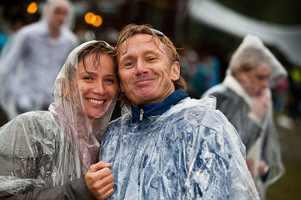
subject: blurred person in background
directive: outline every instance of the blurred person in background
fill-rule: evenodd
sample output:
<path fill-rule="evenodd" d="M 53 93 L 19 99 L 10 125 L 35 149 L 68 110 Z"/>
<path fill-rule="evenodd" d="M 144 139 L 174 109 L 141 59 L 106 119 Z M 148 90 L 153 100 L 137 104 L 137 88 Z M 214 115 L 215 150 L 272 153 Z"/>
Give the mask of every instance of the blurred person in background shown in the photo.
<path fill-rule="evenodd" d="M 10 39 L 4 47 L 0 59 L 0 98 L 1 106 L 10 120 L 19 114 L 27 111 L 34 110 L 47 109 L 49 105 L 53 100 L 50 92 L 56 76 L 71 50 L 75 48 L 77 44 L 77 37 L 70 31 L 68 27 L 72 20 L 72 12 L 71 3 L 66 0 L 48 0 L 43 10 L 43 15 L 40 21 L 23 27 Z"/>
<path fill-rule="evenodd" d="M 191 94 L 192 85 L 192 81 L 195 73 L 196 73 L 198 64 L 199 62 L 199 56 L 198 54 L 193 48 L 189 47 L 187 48 L 184 49 L 184 50 L 180 52 L 181 66 L 183 70 L 183 78 L 185 79 L 187 88 L 187 93 L 191 96 L 193 96 L 193 94 Z"/>
<path fill-rule="evenodd" d="M 265 195 L 267 187 L 279 179 L 284 174 L 284 168 L 282 163 L 280 147 L 276 130 L 273 119 L 273 114 L 271 96 L 271 91 L 269 87 L 275 86 L 280 77 L 286 77 L 287 73 L 283 66 L 265 46 L 258 37 L 251 35 L 247 35 L 244 39 L 242 43 L 234 53 L 230 61 L 226 77 L 222 83 L 208 90 L 203 96 L 211 95 L 217 98 L 217 109 L 223 112 L 236 129 L 246 147 L 247 155 L 247 164 L 255 182 L 258 191 L 262 199 L 265 199 Z"/>
<path fill-rule="evenodd" d="M 0 52 L 1 52 L 3 47 L 7 41 L 8 37 L 5 33 L 1 25 L 1 22 L 0 25 Z"/>
<path fill-rule="evenodd" d="M 192 79 L 191 93 L 190 93 L 193 98 L 200 98 L 205 91 L 221 82 L 220 68 L 220 60 L 210 51 L 213 51 L 209 48 L 215 45 L 206 44 L 203 46 L 199 47 L 198 51 L 199 57 L 199 61 L 197 65 L 197 69 Z"/>
<path fill-rule="evenodd" d="M 21 114 L 0 128 L 0 199 L 80 199 L 105 199 L 113 193 L 113 177 L 109 168 L 111 164 L 103 162 L 97 163 L 101 140 L 105 132 L 114 108 L 119 88 L 115 58 L 115 49 L 103 41 L 90 41 L 79 46 L 71 52 L 56 80 L 53 87 L 54 102 L 49 107 L 49 111 L 33 111 Z M 99 187 L 95 190 L 94 184 Z"/>

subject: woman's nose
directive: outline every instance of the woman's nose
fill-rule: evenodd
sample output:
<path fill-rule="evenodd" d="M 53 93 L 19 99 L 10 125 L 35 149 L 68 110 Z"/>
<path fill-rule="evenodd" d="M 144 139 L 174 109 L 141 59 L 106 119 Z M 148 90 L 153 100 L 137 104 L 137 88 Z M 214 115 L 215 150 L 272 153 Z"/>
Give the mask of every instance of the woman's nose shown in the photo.
<path fill-rule="evenodd" d="M 94 92 L 100 94 L 100 95 L 104 95 L 106 92 L 106 90 L 104 84 L 101 82 L 99 82 L 95 84 Z"/>

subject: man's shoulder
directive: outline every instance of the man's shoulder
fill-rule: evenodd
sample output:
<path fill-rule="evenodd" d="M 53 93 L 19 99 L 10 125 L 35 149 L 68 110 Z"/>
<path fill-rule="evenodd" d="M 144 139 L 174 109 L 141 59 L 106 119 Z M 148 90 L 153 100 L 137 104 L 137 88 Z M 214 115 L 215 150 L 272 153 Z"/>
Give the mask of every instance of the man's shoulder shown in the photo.
<path fill-rule="evenodd" d="M 113 130 L 111 129 L 121 128 L 122 123 L 124 125 L 125 123 L 124 122 L 125 120 L 129 120 L 128 117 L 129 116 L 121 116 L 109 122 L 108 129 L 108 131 Z"/>
<path fill-rule="evenodd" d="M 196 127 L 197 126 L 207 126 L 205 127 L 216 129 L 216 127 L 221 127 L 220 125 L 225 126 L 228 122 L 228 121 L 224 115 L 220 111 L 215 109 L 216 101 L 216 99 L 212 97 L 205 97 L 201 99 L 188 99 L 184 101 L 180 104 L 178 106 L 182 108 L 178 110 L 180 111 L 173 117 L 176 117 L 188 124 L 194 123 Z"/>

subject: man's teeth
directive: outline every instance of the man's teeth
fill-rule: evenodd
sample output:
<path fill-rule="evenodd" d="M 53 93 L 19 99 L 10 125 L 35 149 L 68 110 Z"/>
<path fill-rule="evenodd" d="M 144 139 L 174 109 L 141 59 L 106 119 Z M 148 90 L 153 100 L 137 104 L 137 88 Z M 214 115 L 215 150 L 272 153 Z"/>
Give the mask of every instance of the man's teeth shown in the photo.
<path fill-rule="evenodd" d="M 102 100 L 88 99 L 89 102 L 97 104 L 102 104 L 105 102 Z"/>

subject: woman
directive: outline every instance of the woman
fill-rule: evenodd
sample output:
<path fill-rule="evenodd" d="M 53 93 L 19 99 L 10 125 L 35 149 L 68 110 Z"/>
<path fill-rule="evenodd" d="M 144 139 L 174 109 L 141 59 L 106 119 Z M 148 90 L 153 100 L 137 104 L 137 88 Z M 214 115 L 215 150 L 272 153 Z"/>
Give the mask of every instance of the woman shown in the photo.
<path fill-rule="evenodd" d="M 54 102 L 50 106 L 48 111 L 33 111 L 20 115 L 0 128 L 0 190 L 10 194 L 31 193 L 33 199 L 41 197 L 33 188 L 47 186 L 58 186 L 82 177 L 91 165 L 97 162 L 99 150 L 99 142 L 102 138 L 112 114 L 115 104 L 118 91 L 118 83 L 116 72 L 115 54 L 114 49 L 105 42 L 101 41 L 91 41 L 83 44 L 72 51 L 69 55 L 64 65 L 55 82 L 53 89 Z M 50 196 L 42 196 L 43 199 L 47 199 L 66 198 L 66 194 L 61 194 L 57 189 L 55 193 Z M 109 164 L 105 164 L 104 167 L 109 167 Z M 88 194 L 84 194 L 86 199 Z"/>
<path fill-rule="evenodd" d="M 266 188 L 281 177 L 284 171 L 281 159 L 280 147 L 274 123 L 273 121 L 271 95 L 269 85 L 273 86 L 280 77 L 286 76 L 286 72 L 284 68 L 272 54 L 263 44 L 261 40 L 257 37 L 252 35 L 247 35 L 244 39 L 242 43 L 233 55 L 231 59 L 225 80 L 220 84 L 210 89 L 202 96 L 211 95 L 217 97 L 217 109 L 222 111 L 237 130 L 242 140 L 246 147 L 247 155 L 247 164 L 256 184 L 259 193 L 262 199 L 264 199 Z"/>

